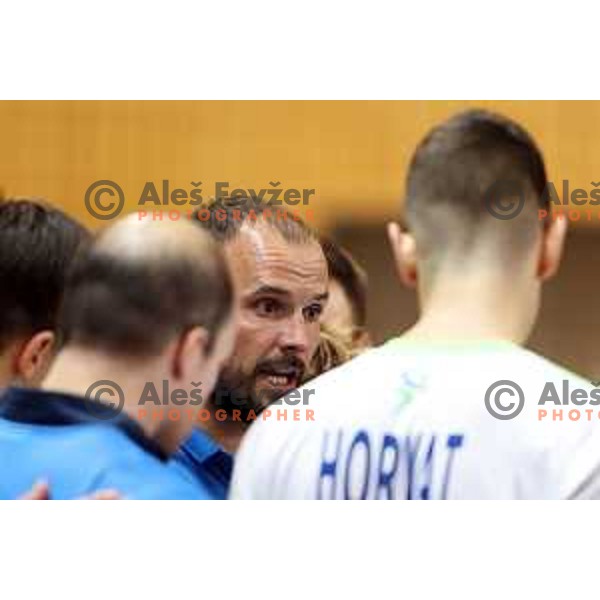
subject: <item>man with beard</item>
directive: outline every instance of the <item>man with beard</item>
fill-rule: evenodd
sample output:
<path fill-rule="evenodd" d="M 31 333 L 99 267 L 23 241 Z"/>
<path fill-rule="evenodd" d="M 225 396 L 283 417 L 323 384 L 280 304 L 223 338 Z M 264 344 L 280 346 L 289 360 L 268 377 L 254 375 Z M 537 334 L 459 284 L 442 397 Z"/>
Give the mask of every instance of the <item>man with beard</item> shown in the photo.
<path fill-rule="evenodd" d="M 320 318 L 327 299 L 328 275 L 327 264 L 317 236 L 304 223 L 287 211 L 268 207 L 249 198 L 215 200 L 208 208 L 198 210 L 195 216 L 197 223 L 208 230 L 224 247 L 240 303 L 238 329 L 232 356 L 226 363 L 214 391 L 205 406 L 211 418 L 199 422 L 193 434 L 174 457 L 174 466 L 212 490 L 215 499 L 226 497 L 233 465 L 232 453 L 236 451 L 242 436 L 254 418 L 273 402 L 292 391 L 305 381 L 309 366 L 320 340 Z M 310 400 L 305 396 L 301 401 L 305 404 Z"/>

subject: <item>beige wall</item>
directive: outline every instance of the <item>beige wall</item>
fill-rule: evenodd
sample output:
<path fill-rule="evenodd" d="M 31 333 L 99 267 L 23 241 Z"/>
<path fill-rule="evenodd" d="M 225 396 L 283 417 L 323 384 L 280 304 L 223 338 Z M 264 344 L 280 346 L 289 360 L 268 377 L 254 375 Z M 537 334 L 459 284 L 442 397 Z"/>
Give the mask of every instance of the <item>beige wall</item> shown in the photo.
<path fill-rule="evenodd" d="M 129 208 L 133 209 L 145 181 L 169 179 L 177 186 L 190 188 L 190 181 L 203 181 L 205 191 L 214 187 L 214 182 L 226 180 L 243 187 L 268 187 L 268 181 L 278 180 L 288 188 L 315 188 L 317 193 L 310 205 L 318 222 L 329 226 L 348 220 L 375 223 L 396 213 L 402 194 L 404 171 L 413 147 L 432 124 L 467 106 L 485 106 L 499 110 L 520 120 L 532 131 L 544 149 L 552 180 L 571 179 L 572 185 L 590 188 L 590 180 L 600 181 L 600 102 L 357 102 L 243 102 L 150 102 L 134 101 L 104 102 L 0 102 L 0 187 L 6 195 L 29 194 L 48 196 L 95 225 L 85 212 L 83 202 L 85 191 L 92 182 L 101 179 L 115 180 L 124 188 Z"/>

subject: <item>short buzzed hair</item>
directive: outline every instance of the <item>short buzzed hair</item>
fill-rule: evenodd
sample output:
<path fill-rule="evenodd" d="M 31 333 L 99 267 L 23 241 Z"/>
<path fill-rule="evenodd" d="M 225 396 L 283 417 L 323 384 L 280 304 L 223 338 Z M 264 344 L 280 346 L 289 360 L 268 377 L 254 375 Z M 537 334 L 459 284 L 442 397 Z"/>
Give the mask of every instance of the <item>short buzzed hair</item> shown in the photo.
<path fill-rule="evenodd" d="M 147 246 L 128 254 L 103 241 L 112 228 L 105 230 L 75 261 L 66 289 L 60 320 L 66 343 L 72 343 L 121 355 L 146 357 L 160 352 L 173 337 L 196 326 L 203 326 L 210 334 L 209 346 L 232 311 L 234 294 L 229 272 L 221 249 L 210 236 L 185 223 L 192 231 L 188 238 L 167 246 L 156 242 L 151 235 L 147 236 Z M 184 224 L 156 223 L 155 226 L 178 226 Z"/>
<path fill-rule="evenodd" d="M 513 220 L 502 230 L 516 240 L 529 240 L 535 225 L 540 226 L 538 208 L 548 209 L 547 180 L 543 157 L 533 138 L 517 123 L 503 116 L 485 110 L 469 110 L 453 117 L 433 129 L 417 147 L 409 167 L 406 190 L 406 214 L 408 225 L 433 245 L 442 246 L 444 242 L 460 240 L 467 245 L 484 223 L 498 225 L 502 223 L 490 210 L 490 203 L 500 199 L 493 195 L 507 189 L 512 196 L 520 195 L 524 203 L 521 218 Z"/>
<path fill-rule="evenodd" d="M 298 215 L 278 206 L 272 206 L 251 196 L 241 197 L 224 197 L 214 200 L 206 207 L 200 208 L 193 213 L 193 220 L 209 232 L 218 242 L 223 243 L 233 240 L 238 234 L 244 224 L 254 225 L 258 223 L 264 223 L 280 233 L 283 238 L 290 243 L 301 244 L 318 241 L 316 234 Z"/>
<path fill-rule="evenodd" d="M 0 349 L 19 336 L 30 336 L 41 330 L 55 330 L 57 326 L 57 315 L 69 267 L 78 248 L 90 240 L 91 234 L 79 223 L 57 208 L 38 198 L 9 198 L 0 201 Z"/>

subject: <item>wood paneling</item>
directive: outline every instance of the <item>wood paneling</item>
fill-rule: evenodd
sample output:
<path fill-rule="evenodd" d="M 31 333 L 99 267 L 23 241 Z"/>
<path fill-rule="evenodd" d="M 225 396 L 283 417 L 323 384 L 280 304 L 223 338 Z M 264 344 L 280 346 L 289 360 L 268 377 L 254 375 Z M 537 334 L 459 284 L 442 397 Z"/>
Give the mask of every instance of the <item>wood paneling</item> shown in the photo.
<path fill-rule="evenodd" d="M 590 181 L 600 181 L 600 102 L 415 102 L 339 101 L 291 102 L 234 101 L 220 102 L 68 101 L 28 102 L 0 102 L 0 189 L 7 195 L 40 195 L 49 197 L 92 225 L 96 223 L 85 212 L 83 200 L 87 187 L 96 180 L 110 179 L 118 182 L 125 191 L 128 209 L 134 209 L 145 182 L 169 179 L 176 186 L 189 189 L 191 181 L 203 181 L 203 192 L 214 188 L 214 181 L 230 181 L 233 186 L 262 188 L 275 180 L 288 188 L 316 188 L 311 208 L 318 223 L 328 227 L 344 221 L 377 222 L 396 215 L 402 196 L 404 172 L 413 147 L 432 125 L 466 106 L 486 106 L 519 119 L 534 135 L 543 147 L 552 180 L 570 179 L 572 187 L 590 188 Z"/>

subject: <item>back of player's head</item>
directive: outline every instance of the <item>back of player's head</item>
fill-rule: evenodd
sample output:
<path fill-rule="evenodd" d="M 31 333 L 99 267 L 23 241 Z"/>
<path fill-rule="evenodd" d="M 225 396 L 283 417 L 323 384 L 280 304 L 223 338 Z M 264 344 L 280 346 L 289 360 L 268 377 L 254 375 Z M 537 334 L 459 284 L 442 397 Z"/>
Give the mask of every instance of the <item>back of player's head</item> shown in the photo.
<path fill-rule="evenodd" d="M 419 145 L 412 158 L 407 178 L 406 197 L 406 215 L 409 228 L 413 231 L 422 255 L 438 255 L 442 253 L 447 257 L 465 256 L 484 245 L 495 246 L 498 251 L 505 249 L 507 253 L 518 252 L 530 246 L 542 224 L 538 217 L 538 209 L 547 208 L 548 200 L 546 193 L 547 177 L 541 152 L 532 138 L 520 125 L 505 117 L 482 110 L 470 110 L 453 117 L 433 129 Z"/>
<path fill-rule="evenodd" d="M 68 282 L 61 314 L 61 323 L 66 342 L 119 355 L 144 357 L 159 354 L 170 341 L 195 327 L 203 327 L 209 334 L 209 347 L 232 311 L 234 296 L 228 269 L 221 250 L 212 238 L 188 222 L 169 222 L 137 221 L 131 216 L 104 230 L 89 248 L 78 257 Z"/>
<path fill-rule="evenodd" d="M 194 215 L 194 220 L 210 233 L 219 243 L 225 243 L 233 240 L 244 226 L 255 226 L 259 224 L 263 224 L 277 231 L 287 242 L 295 244 L 303 244 L 318 241 L 315 232 L 297 216 L 284 208 L 272 206 L 253 197 L 245 196 L 243 197 L 224 197 L 213 201 L 206 207 L 198 209 Z"/>
<path fill-rule="evenodd" d="M 67 273 L 77 249 L 91 237 L 84 227 L 61 211 L 37 199 L 9 199 L 0 201 L 0 351 L 16 338 L 27 337 L 44 330 L 55 331 L 58 309 L 63 292 Z"/>

